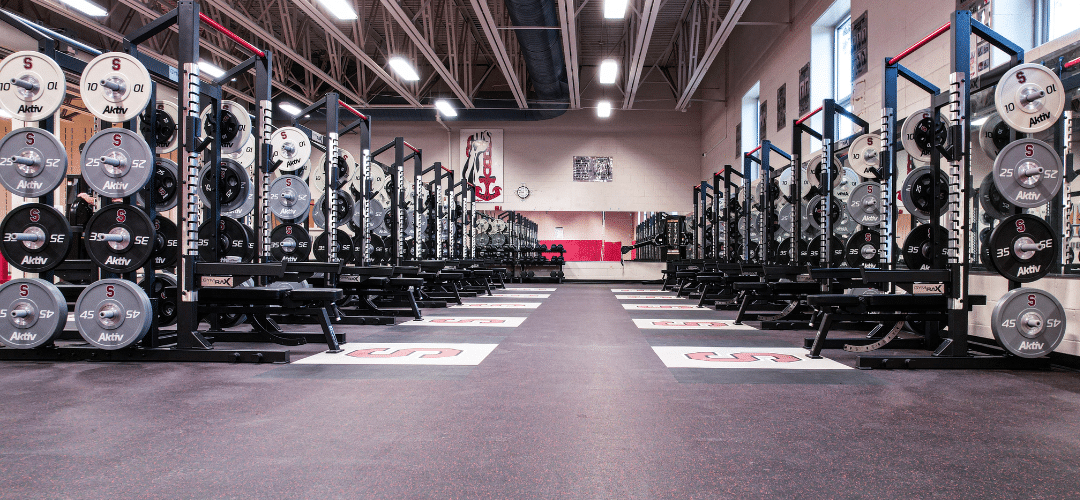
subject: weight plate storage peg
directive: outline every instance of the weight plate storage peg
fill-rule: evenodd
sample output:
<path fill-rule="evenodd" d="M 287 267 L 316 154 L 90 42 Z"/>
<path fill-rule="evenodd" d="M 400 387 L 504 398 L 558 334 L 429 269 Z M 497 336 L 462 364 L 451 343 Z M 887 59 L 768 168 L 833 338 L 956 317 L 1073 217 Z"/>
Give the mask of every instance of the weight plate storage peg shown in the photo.
<path fill-rule="evenodd" d="M 249 234 L 240 223 L 230 217 L 222 217 L 217 221 L 218 227 L 218 236 L 217 247 L 218 255 L 217 262 L 246 262 L 249 254 L 247 247 L 251 246 L 253 251 L 254 242 L 250 239 Z M 214 227 L 210 220 L 200 225 L 199 230 L 198 250 L 199 258 L 205 262 L 214 262 L 212 254 L 211 240 Z"/>
<path fill-rule="evenodd" d="M 949 143 L 949 130 L 945 117 L 940 115 L 935 126 L 929 107 L 914 113 L 905 119 L 901 132 L 901 144 L 905 151 L 916 161 L 926 163 L 930 161 L 932 152 L 934 147 L 942 147 Z"/>
<path fill-rule="evenodd" d="M 875 182 L 864 182 L 855 186 L 848 197 L 847 204 L 847 210 L 852 219 L 857 223 L 864 226 L 871 226 L 879 224 L 881 220 L 881 214 L 880 210 L 881 200 L 881 186 Z"/>
<path fill-rule="evenodd" d="M 165 154 L 177 149 L 179 136 L 177 132 L 178 120 L 178 105 L 170 100 L 158 100 L 156 104 L 155 123 L 152 128 L 148 121 L 140 121 L 140 130 L 144 135 L 151 134 L 154 138 L 154 146 L 157 154 Z"/>
<path fill-rule="evenodd" d="M 1032 208 L 1046 204 L 1055 196 L 1062 186 L 1062 160 L 1055 150 L 1044 142 L 1034 139 L 1022 139 L 1011 143 L 1001 150 L 994 164 L 994 182 L 1001 194 L 1013 204 L 1025 208 Z"/>
<path fill-rule="evenodd" d="M 928 220 L 931 215 L 931 205 L 936 206 L 936 214 L 940 215 L 944 212 L 948 194 L 948 180 L 944 172 L 939 170 L 938 195 L 936 202 L 932 202 L 932 173 L 933 169 L 929 166 L 924 166 L 911 171 L 904 180 L 901 197 L 903 203 L 908 212 L 923 220 Z"/>
<path fill-rule="evenodd" d="M 347 263 L 353 261 L 353 251 L 352 240 L 347 233 L 337 228 L 337 257 L 338 261 Z M 316 260 L 324 262 L 328 262 L 329 257 L 328 250 L 328 232 L 324 231 L 314 240 L 314 253 Z M 373 245 L 375 245 L 375 239 L 373 238 Z M 389 242 L 387 245 L 392 246 Z"/>
<path fill-rule="evenodd" d="M 104 270 L 119 273 L 127 273 L 142 267 L 153 254 L 156 233 L 153 221 L 138 207 L 126 204 L 112 204 L 98 210 L 88 222 L 84 230 L 84 242 L 89 258 Z"/>
<path fill-rule="evenodd" d="M 219 177 L 218 181 L 220 210 L 222 215 L 233 216 L 227 213 L 240 210 L 247 202 L 251 195 L 250 182 L 247 172 L 240 164 L 233 160 L 222 158 L 219 164 Z M 204 207 L 210 207 L 210 201 L 214 193 L 213 178 L 209 175 L 211 171 L 209 164 L 205 164 L 200 171 L 200 197 Z"/>
<path fill-rule="evenodd" d="M 271 145 L 272 149 L 270 161 L 272 165 L 280 161 L 277 169 L 286 173 L 294 173 L 308 163 L 311 155 L 311 143 L 307 134 L 297 127 L 283 127 L 276 130 L 271 137 Z"/>
<path fill-rule="evenodd" d="M 933 243 L 930 232 L 932 226 L 928 224 L 922 224 L 911 230 L 905 239 L 902 251 L 903 260 L 909 269 L 922 270 L 934 268 Z M 937 253 L 944 257 L 947 253 L 947 231 L 942 226 L 937 226 L 938 241 L 941 246 Z"/>
<path fill-rule="evenodd" d="M 1032 288 L 1017 288 L 1005 293 L 997 302 L 992 312 L 991 329 L 997 341 L 1011 353 L 1024 358 L 1033 358 L 1047 355 L 1057 347 L 1063 338 L 1066 330 L 1066 318 L 1063 306 L 1054 296 L 1045 291 Z"/>
<path fill-rule="evenodd" d="M 1054 125 L 1063 114 L 1066 98 L 1061 81 L 1055 73 L 1047 67 L 1039 64 L 1026 63 L 1015 66 L 1003 75 L 997 84 L 994 96 L 996 110 L 1003 120 L 1011 127 L 1023 133 L 1036 133 L 1047 129 Z"/>
<path fill-rule="evenodd" d="M 311 250 L 311 241 L 308 232 L 302 225 L 294 224 L 280 224 L 271 233 L 271 241 L 270 252 L 275 260 L 288 262 L 307 261 Z"/>
<path fill-rule="evenodd" d="M 11 131 L 0 140 L 0 183 L 9 191 L 18 196 L 31 198 L 43 196 L 53 191 L 66 178 L 68 159 L 64 146 L 54 135 L 44 129 L 25 127 Z"/>
<path fill-rule="evenodd" d="M 853 267 L 872 268 L 878 268 L 878 253 L 880 242 L 880 233 L 876 231 L 868 229 L 864 229 L 853 233 L 848 239 L 845 246 L 845 259 L 849 266 Z"/>
<path fill-rule="evenodd" d="M 998 190 L 993 179 L 993 173 L 985 175 L 979 187 L 979 199 L 980 205 L 986 214 L 995 219 L 1000 220 L 1009 217 L 1015 210 L 1015 206 L 1006 199 Z"/>
<path fill-rule="evenodd" d="M 864 134 L 854 139 L 848 150 L 848 163 L 858 176 L 864 178 L 878 178 L 873 171 L 876 170 L 879 164 L 879 152 L 880 154 L 879 138 L 871 134 Z"/>
<path fill-rule="evenodd" d="M 23 278 L 9 281 L 0 286 L 0 343 L 7 347 L 19 349 L 32 349 L 49 343 L 58 338 L 67 322 L 67 302 L 63 295 L 55 285 L 42 279 L 32 278 Z"/>
<path fill-rule="evenodd" d="M 106 122 L 115 123 L 131 120 L 140 114 L 149 103 L 151 92 L 151 81 L 149 73 L 143 64 L 134 57 L 125 53 L 117 52 L 107 52 L 96 57 L 87 64 L 80 78 L 80 94 L 86 108 L 96 117 Z"/>
<path fill-rule="evenodd" d="M 996 226 L 992 232 L 988 243 L 990 258 L 996 271 L 1009 280 L 1025 283 L 1036 281 L 1048 274 L 1057 254 L 1057 239 L 1049 224 L 1037 217 L 1027 214 L 1022 214 L 1009 217 Z"/>
<path fill-rule="evenodd" d="M 115 350 L 131 346 L 140 341 L 150 328 L 152 320 L 152 310 L 150 300 L 142 288 L 130 281 L 119 279 L 107 279 L 97 281 L 87 287 L 78 298 L 75 307 L 75 322 L 80 335 L 94 347 L 107 350 Z"/>
<path fill-rule="evenodd" d="M 351 196 L 344 190 L 337 190 L 334 198 L 334 203 L 336 214 L 335 227 L 339 227 L 349 221 L 353 217 L 354 203 Z M 325 199 L 325 195 L 321 196 L 313 209 L 312 218 L 315 225 L 321 229 L 325 229 L 328 207 Z"/>
<path fill-rule="evenodd" d="M 81 156 L 82 170 L 82 177 L 95 192 L 108 198 L 120 198 L 132 196 L 144 187 L 153 174 L 154 162 L 154 155 L 146 141 L 138 133 L 122 128 L 110 128 L 99 131 L 86 142 Z"/>
<path fill-rule="evenodd" d="M 280 175 L 271 183 L 269 196 L 270 210 L 275 216 L 284 221 L 291 221 L 306 218 L 310 207 L 310 195 L 308 187 L 301 178 L 293 175 Z"/>
<path fill-rule="evenodd" d="M 72 240 L 71 229 L 66 218 L 52 206 L 36 203 L 21 204 L 11 210 L 0 225 L 4 237 L 0 250 L 9 264 L 18 269 L 26 272 L 41 273 L 53 269 L 67 256 Z"/>
<path fill-rule="evenodd" d="M 178 242 L 179 234 L 176 224 L 167 218 L 160 215 L 154 218 L 155 238 L 152 256 L 154 269 L 171 269 L 175 267 L 179 256 L 179 246 Z"/>
<path fill-rule="evenodd" d="M 218 131 L 221 148 L 220 154 L 224 155 L 239 152 L 246 143 L 251 133 L 251 120 L 247 110 L 242 104 L 229 100 L 222 100 L 220 104 L 220 114 L 221 122 Z M 212 136 L 214 130 L 218 128 L 213 119 L 213 105 L 208 105 L 201 111 L 200 119 L 204 126 L 199 132 L 199 140 Z"/>
<path fill-rule="evenodd" d="M 59 108 L 66 94 L 66 83 L 63 71 L 54 60 L 40 53 L 32 51 L 19 51 L 13 53 L 0 62 L 0 106 L 15 119 L 27 122 L 34 122 L 47 119 Z"/>
<path fill-rule="evenodd" d="M 991 159 L 995 159 L 999 153 L 1011 140 L 1011 131 L 1001 118 L 997 113 L 991 113 L 979 129 L 979 145 L 981 150 Z"/>

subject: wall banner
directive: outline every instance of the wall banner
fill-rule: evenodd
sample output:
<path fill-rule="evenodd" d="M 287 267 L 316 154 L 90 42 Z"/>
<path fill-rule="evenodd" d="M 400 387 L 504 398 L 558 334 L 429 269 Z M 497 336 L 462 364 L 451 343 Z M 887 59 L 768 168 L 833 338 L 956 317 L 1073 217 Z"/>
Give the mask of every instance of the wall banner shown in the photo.
<path fill-rule="evenodd" d="M 462 176 L 470 181 L 475 186 L 477 202 L 503 202 L 504 180 L 503 149 L 503 129 L 462 129 L 460 133 L 461 147 L 463 154 L 461 172 Z"/>

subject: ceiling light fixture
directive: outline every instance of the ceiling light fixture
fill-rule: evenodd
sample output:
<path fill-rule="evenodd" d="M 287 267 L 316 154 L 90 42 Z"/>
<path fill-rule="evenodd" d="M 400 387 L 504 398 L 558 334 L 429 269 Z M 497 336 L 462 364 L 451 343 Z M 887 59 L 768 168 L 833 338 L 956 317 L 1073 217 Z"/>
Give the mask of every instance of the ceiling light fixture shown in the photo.
<path fill-rule="evenodd" d="M 215 65 L 204 60 L 200 60 L 198 64 L 199 70 L 207 74 L 216 79 L 220 77 L 225 74 L 225 71 Z"/>
<path fill-rule="evenodd" d="M 91 17 L 105 17 L 108 13 L 104 8 L 88 0 L 59 0 L 63 3 Z"/>
<path fill-rule="evenodd" d="M 597 116 L 601 118 L 606 118 L 610 116 L 612 107 L 611 102 L 605 100 L 599 102 L 597 106 Z"/>
<path fill-rule="evenodd" d="M 358 17 L 356 12 L 348 0 L 319 0 L 323 7 L 340 20 L 356 20 Z"/>
<path fill-rule="evenodd" d="M 291 103 L 283 102 L 278 104 L 278 108 L 288 113 L 293 116 L 299 116 L 302 111 L 303 110 Z"/>
<path fill-rule="evenodd" d="M 604 5 L 604 17 L 607 19 L 620 19 L 624 18 L 627 5 L 627 0 L 605 0 Z"/>
<path fill-rule="evenodd" d="M 388 62 L 392 69 L 405 81 L 419 81 L 419 76 L 417 72 L 409 62 L 409 61 L 404 58 L 399 56 L 395 56 L 390 58 Z"/>
<path fill-rule="evenodd" d="M 440 99 L 435 101 L 435 106 L 443 116 L 448 117 L 456 117 L 458 114 L 456 110 L 450 103 L 447 99 Z"/>
<path fill-rule="evenodd" d="M 602 84 L 612 84 L 616 81 L 616 77 L 618 72 L 618 64 L 616 60 L 612 59 L 606 59 L 601 64 L 599 68 L 599 82 Z"/>

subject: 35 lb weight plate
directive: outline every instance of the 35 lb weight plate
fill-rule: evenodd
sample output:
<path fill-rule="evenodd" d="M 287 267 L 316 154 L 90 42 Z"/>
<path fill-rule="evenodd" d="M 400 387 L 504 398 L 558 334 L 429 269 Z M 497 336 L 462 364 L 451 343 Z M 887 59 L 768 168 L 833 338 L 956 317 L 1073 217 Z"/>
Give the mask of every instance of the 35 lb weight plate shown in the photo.
<path fill-rule="evenodd" d="M 776 246 L 774 250 L 774 254 L 776 258 L 777 263 L 781 265 L 787 265 L 792 262 L 791 255 L 791 238 L 789 237 L 780 241 Z M 803 240 L 798 240 L 797 244 L 800 257 L 807 255 L 807 243 Z"/>
<path fill-rule="evenodd" d="M 0 343 L 7 347 L 19 349 L 33 349 L 49 343 L 58 338 L 67 322 L 67 301 L 56 286 L 45 280 L 33 278 L 13 279 L 0 286 Z"/>
<path fill-rule="evenodd" d="M 217 250 L 217 262 L 248 262 L 248 256 L 254 251 L 254 243 L 242 224 L 231 218 L 222 217 L 217 221 L 218 227 Z M 213 228 L 212 221 L 208 221 L 199 226 L 198 255 L 203 262 L 215 262 L 212 253 L 211 241 L 213 237 Z"/>
<path fill-rule="evenodd" d="M 154 220 L 155 235 L 154 244 L 152 255 L 154 269 L 170 269 L 175 267 L 179 256 L 178 229 L 175 223 L 168 219 L 159 215 Z"/>
<path fill-rule="evenodd" d="M 904 261 L 908 268 L 918 270 L 934 268 L 934 257 L 935 253 L 933 240 L 931 238 L 931 224 L 922 224 L 911 230 L 904 242 L 902 253 Z M 947 255 L 947 231 L 939 225 L 937 233 L 940 247 L 935 251 L 943 257 Z"/>
<path fill-rule="evenodd" d="M 845 259 L 849 266 L 854 267 L 871 268 L 875 268 L 879 267 L 879 260 L 878 253 L 880 246 L 880 233 L 873 230 L 865 229 L 853 233 L 847 240 L 845 247 Z"/>
<path fill-rule="evenodd" d="M 110 128 L 99 131 L 86 142 L 82 154 L 82 176 L 93 190 L 99 194 L 111 198 L 121 198 L 134 195 L 148 182 L 154 171 L 154 155 L 146 141 L 138 133 L 122 128 Z"/>
<path fill-rule="evenodd" d="M 75 305 L 75 322 L 82 338 L 95 347 L 108 350 L 115 350 L 131 346 L 140 341 L 150 328 L 152 320 L 152 310 L 150 300 L 146 293 L 133 282 L 119 279 L 107 279 L 97 281 L 90 285 L 82 292 Z"/>
<path fill-rule="evenodd" d="M 271 145 L 272 149 L 270 163 L 274 164 L 280 161 L 277 169 L 286 173 L 293 173 L 308 163 L 311 155 L 311 143 L 307 134 L 297 127 L 283 127 L 276 130 L 271 137 Z"/>
<path fill-rule="evenodd" d="M 275 260 L 288 262 L 307 261 L 311 250 L 311 242 L 309 234 L 303 226 L 296 224 L 280 224 L 271 233 L 271 244 L 270 251 Z"/>
<path fill-rule="evenodd" d="M 994 182 L 1001 194 L 1009 201 L 1015 205 L 1026 208 L 1031 208 L 1046 204 L 1055 196 L 1062 186 L 1062 160 L 1055 150 L 1045 143 L 1036 139 L 1022 139 L 1011 143 L 1001 150 L 994 164 Z"/>
<path fill-rule="evenodd" d="M 1024 214 L 1010 216 L 996 226 L 990 236 L 989 243 L 989 253 L 995 270 L 1008 279 L 1024 283 L 1035 281 L 1047 275 L 1057 255 L 1057 237 L 1045 221 L 1032 215 Z"/>
<path fill-rule="evenodd" d="M 949 143 L 949 132 L 948 123 L 944 116 L 939 116 L 936 126 L 931 114 L 931 110 L 927 108 L 914 113 L 905 120 L 901 132 L 901 144 L 905 151 L 916 161 L 926 163 L 930 161 L 932 152 L 935 147 L 943 147 Z"/>
<path fill-rule="evenodd" d="M 51 206 L 37 203 L 28 203 L 13 208 L 0 225 L 3 233 L 2 254 L 9 264 L 18 269 L 26 272 L 41 273 L 53 269 L 67 256 L 72 240 L 71 229 L 63 215 Z"/>
<path fill-rule="evenodd" d="M 1066 318 L 1064 308 L 1054 296 L 1045 291 L 1032 288 L 1017 288 L 1006 293 L 998 301 L 992 312 L 991 329 L 998 342 L 1011 353 L 1024 358 L 1033 358 L 1047 355 L 1059 345 L 1066 331 Z"/>
<path fill-rule="evenodd" d="M 939 170 L 938 188 L 937 199 L 933 199 L 932 170 L 931 166 L 924 166 L 911 171 L 905 179 L 902 189 L 901 199 L 907 211 L 922 220 L 928 220 L 931 216 L 932 205 L 936 208 L 935 215 L 940 215 L 944 212 L 949 190 L 947 177 L 944 172 Z"/>
<path fill-rule="evenodd" d="M 1015 210 L 1015 206 L 1006 199 L 998 190 L 993 180 L 994 176 L 991 172 L 985 176 L 980 184 L 979 193 L 979 199 L 980 205 L 986 214 L 995 219 L 1000 220 L 1010 216 Z"/>
<path fill-rule="evenodd" d="M 866 182 L 858 184 L 854 187 L 848 197 L 847 208 L 849 214 L 855 223 L 865 226 L 874 226 L 880 223 L 882 214 L 880 209 L 881 203 L 881 185 L 875 182 Z"/>
<path fill-rule="evenodd" d="M 310 207 L 310 194 L 307 184 L 299 177 L 292 175 L 282 175 L 274 179 L 270 187 L 269 200 L 271 212 L 280 219 L 284 221 L 291 221 L 306 218 Z"/>
<path fill-rule="evenodd" d="M 880 143 L 880 139 L 872 134 L 864 134 L 854 139 L 848 150 L 848 161 L 851 167 L 859 177 L 866 178 L 877 178 L 875 171 L 879 165 Z"/>
<path fill-rule="evenodd" d="M 43 129 L 28 127 L 24 127 L 12 131 L 0 139 L 0 183 L 9 191 L 18 196 L 32 198 L 46 195 L 56 189 L 66 176 L 68 160 L 64 147 L 54 135 Z"/>
<path fill-rule="evenodd" d="M 338 261 L 347 263 L 353 261 L 353 253 L 352 238 L 346 233 L 340 229 L 336 229 L 337 249 L 336 256 Z M 324 231 L 314 240 L 314 253 L 316 260 L 324 262 L 329 262 L 328 244 L 329 236 L 328 231 Z M 372 240 L 374 245 L 375 240 L 374 237 Z"/>
<path fill-rule="evenodd" d="M 1026 63 L 1014 67 L 1004 74 L 998 82 L 995 92 L 995 107 L 998 113 L 1009 126 L 1023 133 L 1036 133 L 1050 128 L 1063 114 L 1066 97 L 1063 91 L 1061 81 L 1055 73 L 1045 66 L 1038 64 Z"/>
<path fill-rule="evenodd" d="M 96 57 L 87 64 L 81 76 L 80 93 L 85 106 L 95 116 L 103 121 L 113 123 L 128 121 L 139 115 L 149 103 L 151 82 L 149 73 L 143 64 L 134 57 L 125 53 L 117 52 L 107 52 Z"/>
<path fill-rule="evenodd" d="M 837 267 L 844 261 L 845 253 L 844 242 L 839 238 L 835 236 L 830 236 L 830 257 L 827 263 L 828 267 Z M 811 240 L 807 247 L 807 254 L 808 262 L 813 265 L 822 261 L 820 255 L 823 235 L 818 235 Z"/>
<path fill-rule="evenodd" d="M 230 100 L 222 100 L 220 104 L 220 126 L 213 121 L 213 106 L 207 106 L 202 110 L 200 118 L 204 126 L 199 135 L 200 140 L 206 137 L 212 137 L 215 130 L 220 138 L 221 154 L 230 154 L 238 152 L 246 144 L 251 133 L 251 123 L 250 116 L 244 105 Z"/>
<path fill-rule="evenodd" d="M 84 230 L 84 241 L 86 250 L 90 259 L 103 269 L 117 273 L 127 273 L 142 267 L 152 256 L 156 234 L 153 221 L 139 208 L 129 204 L 111 204 L 97 211 L 88 222 Z"/>
<path fill-rule="evenodd" d="M 38 52 L 30 51 L 19 51 L 13 53 L 0 62 L 0 106 L 15 119 L 27 122 L 43 121 L 53 115 L 62 103 L 66 93 L 66 83 L 63 71 L 55 61 Z"/>
<path fill-rule="evenodd" d="M 177 132 L 178 120 L 178 106 L 174 102 L 167 100 L 157 100 L 156 105 L 155 122 L 152 126 L 147 120 L 140 121 L 140 130 L 144 135 L 151 134 L 154 138 L 154 146 L 157 154 L 165 154 L 177 149 L 179 136 Z"/>

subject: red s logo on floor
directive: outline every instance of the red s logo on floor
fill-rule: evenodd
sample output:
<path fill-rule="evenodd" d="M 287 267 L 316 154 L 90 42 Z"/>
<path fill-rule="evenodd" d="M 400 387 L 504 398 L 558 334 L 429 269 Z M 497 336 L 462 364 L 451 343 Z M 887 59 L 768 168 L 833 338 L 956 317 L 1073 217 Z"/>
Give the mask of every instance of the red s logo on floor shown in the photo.
<path fill-rule="evenodd" d="M 696 353 L 687 353 L 686 357 L 694 360 L 716 362 L 750 362 L 761 361 L 761 358 L 772 358 L 772 361 L 778 363 L 787 363 L 801 361 L 803 360 L 793 355 L 774 353 L 731 353 L 729 358 L 721 358 L 719 353 L 713 352 L 698 352 Z"/>
<path fill-rule="evenodd" d="M 427 352 L 431 354 L 424 354 L 419 356 L 419 358 L 426 359 L 453 357 L 462 353 L 462 350 L 449 348 L 409 348 L 392 350 L 392 348 L 369 348 L 351 352 L 346 355 L 358 358 L 376 358 L 405 357 L 416 353 Z M 377 351 L 385 351 L 380 353 Z"/>

